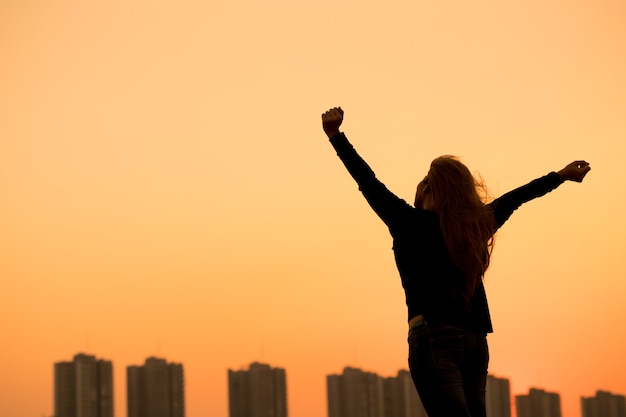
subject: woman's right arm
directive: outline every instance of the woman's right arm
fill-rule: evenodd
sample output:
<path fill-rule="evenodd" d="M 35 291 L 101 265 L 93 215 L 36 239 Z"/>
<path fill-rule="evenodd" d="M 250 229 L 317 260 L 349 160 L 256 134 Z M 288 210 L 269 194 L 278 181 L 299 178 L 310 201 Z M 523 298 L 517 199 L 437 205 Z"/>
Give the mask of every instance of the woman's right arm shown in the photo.
<path fill-rule="evenodd" d="M 411 208 L 411 206 L 387 189 L 385 185 L 377 179 L 373 171 L 365 161 L 359 155 L 343 133 L 338 131 L 343 119 L 343 110 L 339 107 L 330 110 L 322 115 L 323 126 L 324 130 L 328 137 L 337 154 L 350 174 L 357 183 L 362 193 L 371 207 L 387 226 L 391 227 L 394 221 L 398 219 L 400 214 Z"/>

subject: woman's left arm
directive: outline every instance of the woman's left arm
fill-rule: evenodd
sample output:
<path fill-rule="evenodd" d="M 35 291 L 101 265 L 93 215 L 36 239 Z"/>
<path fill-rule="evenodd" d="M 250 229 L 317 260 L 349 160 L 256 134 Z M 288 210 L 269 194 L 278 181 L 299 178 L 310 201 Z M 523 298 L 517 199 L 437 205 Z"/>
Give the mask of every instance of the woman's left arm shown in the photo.
<path fill-rule="evenodd" d="M 488 205 L 493 211 L 497 227 L 501 227 L 509 218 L 515 210 L 525 203 L 546 194 L 555 189 L 565 181 L 572 181 L 580 183 L 591 169 L 589 164 L 585 161 L 574 161 L 566 166 L 558 172 L 553 172 L 543 177 L 536 179 L 525 185 L 515 189 L 503 195 Z"/>

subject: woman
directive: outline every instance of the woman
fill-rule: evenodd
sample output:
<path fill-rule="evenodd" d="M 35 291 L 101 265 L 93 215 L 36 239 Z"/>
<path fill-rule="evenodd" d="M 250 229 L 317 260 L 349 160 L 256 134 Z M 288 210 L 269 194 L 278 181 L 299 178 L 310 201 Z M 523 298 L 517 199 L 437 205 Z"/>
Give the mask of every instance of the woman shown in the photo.
<path fill-rule="evenodd" d="M 492 329 L 482 278 L 489 264 L 494 234 L 521 204 L 544 195 L 556 188 L 566 180 L 581 182 L 591 168 L 586 161 L 574 161 L 558 172 L 552 172 L 504 195 L 488 204 L 483 204 L 478 191 L 482 187 L 462 163 L 450 156 L 439 157 L 432 162 L 427 175 L 417 186 L 414 207 L 394 195 L 376 178 L 373 171 L 354 149 L 339 128 L 343 120 L 343 111 L 339 106 L 322 114 L 323 128 L 335 150 L 372 208 L 388 227 L 393 239 L 393 251 L 405 293 L 408 310 L 409 336 L 409 366 L 412 377 L 425 409 L 430 417 L 485 417 L 485 390 L 489 357 L 486 336 Z"/>

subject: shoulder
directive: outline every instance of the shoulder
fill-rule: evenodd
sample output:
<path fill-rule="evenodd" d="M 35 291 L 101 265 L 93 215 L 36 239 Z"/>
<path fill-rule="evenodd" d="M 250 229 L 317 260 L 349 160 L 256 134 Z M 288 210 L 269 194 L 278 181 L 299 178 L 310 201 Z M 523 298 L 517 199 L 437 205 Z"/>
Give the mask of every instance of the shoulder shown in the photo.
<path fill-rule="evenodd" d="M 407 211 L 408 216 L 407 221 L 413 226 L 422 230 L 423 231 L 433 229 L 439 229 L 439 216 L 434 212 L 430 210 L 419 208 L 412 207 Z"/>

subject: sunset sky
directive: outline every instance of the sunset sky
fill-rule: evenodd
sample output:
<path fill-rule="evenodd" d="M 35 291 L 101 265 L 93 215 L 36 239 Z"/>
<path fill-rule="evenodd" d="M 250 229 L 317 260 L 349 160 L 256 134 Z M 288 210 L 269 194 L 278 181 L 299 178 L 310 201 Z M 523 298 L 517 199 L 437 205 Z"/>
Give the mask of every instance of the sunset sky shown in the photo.
<path fill-rule="evenodd" d="M 153 354 L 185 365 L 187 417 L 227 417 L 227 372 L 258 360 L 287 370 L 290 417 L 326 417 L 326 376 L 350 365 L 388 377 L 406 366 L 406 308 L 387 229 L 369 208 L 322 132 L 320 114 L 338 104 L 345 110 L 344 132 L 386 185 L 408 202 L 433 157 L 454 153 L 485 180 L 494 197 L 580 158 L 589 161 L 593 169 L 582 184 L 567 183 L 552 193 L 519 209 L 499 233 L 486 285 L 495 331 L 489 338 L 492 374 L 510 378 L 514 395 L 535 387 L 560 392 L 564 417 L 580 417 L 580 396 L 592 396 L 598 388 L 626 395 L 626 185 L 626 3 L 622 0 L 487 1 L 357 0 L 53 1 L 1 0 L 0 11 L 0 416 L 36 417 L 53 414 L 53 363 L 83 352 L 113 361 L 116 417 L 126 417 L 126 369 Z"/>

